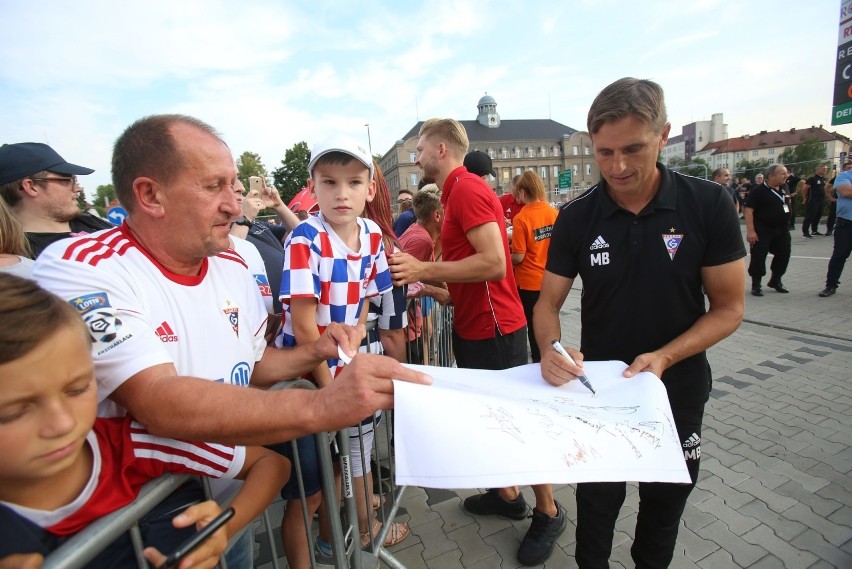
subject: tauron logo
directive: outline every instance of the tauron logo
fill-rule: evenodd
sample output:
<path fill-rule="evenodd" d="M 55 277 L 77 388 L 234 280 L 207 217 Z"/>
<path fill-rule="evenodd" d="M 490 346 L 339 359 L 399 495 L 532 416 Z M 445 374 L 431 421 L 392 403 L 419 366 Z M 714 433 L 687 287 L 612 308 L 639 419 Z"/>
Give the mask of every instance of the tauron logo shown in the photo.
<path fill-rule="evenodd" d="M 172 342 L 178 342 L 179 340 L 178 336 L 175 334 L 169 324 L 165 321 L 163 321 L 160 326 L 154 331 L 161 341 L 165 343 Z"/>
<path fill-rule="evenodd" d="M 600 249 L 609 248 L 609 244 L 604 240 L 602 236 L 599 235 L 594 241 L 590 247 L 590 250 L 596 250 Z"/>

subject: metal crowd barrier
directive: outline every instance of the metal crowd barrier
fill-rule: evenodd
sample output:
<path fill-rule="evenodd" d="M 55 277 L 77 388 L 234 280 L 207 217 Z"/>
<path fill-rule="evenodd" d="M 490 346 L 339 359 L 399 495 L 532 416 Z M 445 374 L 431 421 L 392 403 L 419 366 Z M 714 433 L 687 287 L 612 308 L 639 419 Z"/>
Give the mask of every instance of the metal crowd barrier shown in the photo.
<path fill-rule="evenodd" d="M 146 484 L 134 502 L 98 520 L 69 539 L 44 559 L 42 569 L 75 569 L 83 567 L 93 559 L 104 549 L 126 532 L 130 531 L 137 564 L 140 569 L 147 569 L 148 565 L 142 554 L 141 534 L 137 523 L 139 519 L 150 511 L 188 479 L 189 475 L 175 475 L 167 474 Z"/>
<path fill-rule="evenodd" d="M 409 323 L 407 350 L 409 363 L 445 367 L 455 367 L 455 362 L 452 345 L 453 306 L 442 306 L 430 297 L 411 298 L 408 309 Z M 422 318 L 422 325 L 418 326 Z"/>

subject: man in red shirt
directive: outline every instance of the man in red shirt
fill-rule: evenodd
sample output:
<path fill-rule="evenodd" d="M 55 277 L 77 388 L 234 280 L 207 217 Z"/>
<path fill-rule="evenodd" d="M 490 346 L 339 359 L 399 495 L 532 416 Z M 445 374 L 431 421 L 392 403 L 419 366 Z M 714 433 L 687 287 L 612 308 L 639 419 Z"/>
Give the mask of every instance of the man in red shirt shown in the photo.
<path fill-rule="evenodd" d="M 388 260 L 395 284 L 405 284 L 420 281 L 443 281 L 447 283 L 454 306 L 453 347 L 459 367 L 500 370 L 528 363 L 525 320 L 512 269 L 502 208 L 491 188 L 464 167 L 463 162 L 469 144 L 467 134 L 460 123 L 452 119 L 429 119 L 420 128 L 416 164 L 422 171 L 424 180 L 437 184 L 442 190 L 441 201 L 445 209 L 441 235 L 444 259 L 439 262 L 423 262 L 403 253 L 395 254 Z M 532 524 L 519 549 L 518 559 L 524 565 L 538 565 L 549 557 L 556 539 L 565 529 L 567 518 L 565 510 L 554 501 L 551 485 L 533 486 L 536 498 Z M 499 515 L 520 520 L 527 516 L 527 505 L 518 487 L 495 489 L 465 499 L 464 506 L 467 511 L 480 515 Z"/>
<path fill-rule="evenodd" d="M 521 178 L 521 175 L 517 175 L 512 179 L 508 194 L 504 193 L 499 199 L 500 202 L 503 209 L 505 219 L 512 225 L 515 217 L 521 210 L 525 204 L 521 201 L 516 188 L 518 180 Z"/>

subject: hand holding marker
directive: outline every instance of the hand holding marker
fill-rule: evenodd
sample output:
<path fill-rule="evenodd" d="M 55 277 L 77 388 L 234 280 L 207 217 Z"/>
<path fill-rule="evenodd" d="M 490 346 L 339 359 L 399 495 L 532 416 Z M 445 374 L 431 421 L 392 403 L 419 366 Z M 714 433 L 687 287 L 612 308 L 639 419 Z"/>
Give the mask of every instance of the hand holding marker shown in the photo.
<path fill-rule="evenodd" d="M 573 359 L 563 347 L 558 340 L 553 340 L 551 343 L 552 347 L 561 355 L 567 359 L 570 363 L 576 365 Z M 596 393 L 589 380 L 585 375 L 581 375 L 577 377 L 583 385 L 587 388 L 596 396 Z"/>

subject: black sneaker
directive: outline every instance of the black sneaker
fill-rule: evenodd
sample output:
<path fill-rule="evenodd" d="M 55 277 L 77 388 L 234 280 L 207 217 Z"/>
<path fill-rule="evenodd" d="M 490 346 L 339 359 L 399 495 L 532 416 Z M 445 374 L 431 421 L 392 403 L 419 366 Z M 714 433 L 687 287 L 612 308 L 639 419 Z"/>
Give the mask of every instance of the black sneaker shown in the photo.
<path fill-rule="evenodd" d="M 836 292 L 836 287 L 826 287 L 825 289 L 821 291 L 818 295 L 820 297 L 828 297 L 835 294 Z"/>
<path fill-rule="evenodd" d="M 567 525 L 567 514 L 564 508 L 556 501 L 557 515 L 552 517 L 533 508 L 532 523 L 519 548 L 517 557 L 519 562 L 527 567 L 541 564 L 550 557 L 557 539 L 564 531 Z"/>
<path fill-rule="evenodd" d="M 751 294 L 754 296 L 762 297 L 764 295 L 760 287 L 753 287 L 751 290 Z"/>
<path fill-rule="evenodd" d="M 496 515 L 516 520 L 521 520 L 527 517 L 528 507 L 521 493 L 514 501 L 508 501 L 499 496 L 497 489 L 488 489 L 486 493 L 472 496 L 465 499 L 463 505 L 464 509 L 470 513 L 477 515 Z"/>
<path fill-rule="evenodd" d="M 813 238 L 812 235 L 808 234 L 803 234 L 803 238 L 811 239 Z"/>

